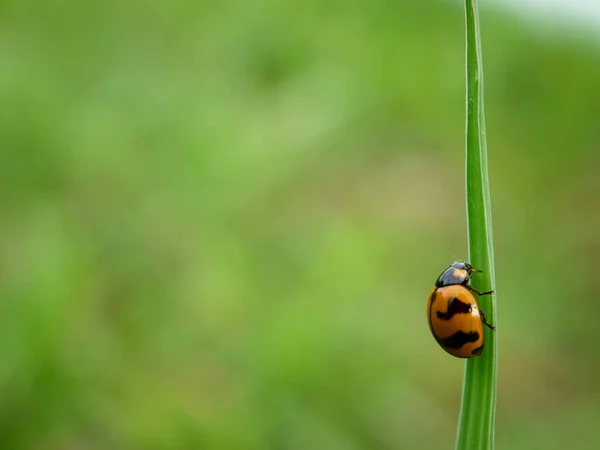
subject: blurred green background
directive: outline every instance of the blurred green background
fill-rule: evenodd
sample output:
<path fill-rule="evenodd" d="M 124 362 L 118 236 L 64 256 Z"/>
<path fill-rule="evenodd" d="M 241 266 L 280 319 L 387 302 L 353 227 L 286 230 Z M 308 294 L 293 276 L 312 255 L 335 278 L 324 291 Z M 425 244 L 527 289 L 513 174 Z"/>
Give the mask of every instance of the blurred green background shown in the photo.
<path fill-rule="evenodd" d="M 234 0 L 222 2 L 25 2 L 6 0 L 0 6 L 1 269 L 0 298 L 0 441 L 5 449 L 112 449 L 305 450 L 451 449 L 454 445 L 464 363 L 445 354 L 430 336 L 425 317 L 426 298 L 436 277 L 455 257 L 467 258 L 464 194 L 464 15 L 459 2 Z M 600 239 L 600 50 L 588 36 L 570 34 L 567 28 L 533 27 L 513 17 L 485 9 L 482 16 L 489 153 L 497 263 L 499 366 L 497 445 L 499 449 L 597 449 L 600 438 L 600 329 L 596 313 Z"/>

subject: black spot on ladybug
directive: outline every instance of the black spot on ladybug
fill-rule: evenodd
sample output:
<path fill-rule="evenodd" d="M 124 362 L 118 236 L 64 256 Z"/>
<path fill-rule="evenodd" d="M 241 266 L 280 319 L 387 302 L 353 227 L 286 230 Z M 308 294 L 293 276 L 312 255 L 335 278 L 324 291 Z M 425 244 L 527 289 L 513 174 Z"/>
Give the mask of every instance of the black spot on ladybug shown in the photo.
<path fill-rule="evenodd" d="M 451 349 L 459 349 L 466 344 L 472 342 L 476 342 L 479 338 L 479 332 L 471 332 L 465 333 L 462 331 L 458 331 L 450 336 L 441 340 L 443 345 L 444 346 Z"/>
<path fill-rule="evenodd" d="M 431 305 L 435 301 L 437 293 L 437 289 L 433 291 L 430 297 L 431 301 Z"/>
<path fill-rule="evenodd" d="M 446 312 L 442 312 L 438 311 L 436 313 L 437 317 L 442 320 L 450 320 L 454 315 L 459 314 L 466 314 L 471 313 L 472 307 L 470 304 L 463 302 L 457 298 L 452 297 L 448 303 L 448 308 Z"/>
<path fill-rule="evenodd" d="M 481 354 L 483 350 L 483 343 L 482 345 L 476 348 L 471 352 L 472 354 L 472 355 L 476 356 Z"/>

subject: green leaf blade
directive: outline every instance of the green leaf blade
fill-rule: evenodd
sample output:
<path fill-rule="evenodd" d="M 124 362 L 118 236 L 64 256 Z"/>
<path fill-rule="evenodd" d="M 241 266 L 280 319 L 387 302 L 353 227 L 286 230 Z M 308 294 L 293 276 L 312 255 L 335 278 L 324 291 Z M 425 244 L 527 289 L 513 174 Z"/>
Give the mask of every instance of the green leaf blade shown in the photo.
<path fill-rule="evenodd" d="M 473 278 L 473 286 L 480 291 L 495 289 L 495 280 L 491 208 L 487 154 L 483 86 L 483 74 L 478 10 L 476 0 L 465 0 L 466 24 L 467 111 L 466 144 L 466 190 L 469 262 L 475 267 L 484 271 Z M 497 386 L 497 332 L 485 329 L 485 348 L 481 356 L 466 361 L 461 408 L 456 449 L 461 450 L 490 450 L 494 448 L 494 433 Z M 478 298 L 479 307 L 487 313 L 487 321 L 497 326 L 496 294 Z"/>

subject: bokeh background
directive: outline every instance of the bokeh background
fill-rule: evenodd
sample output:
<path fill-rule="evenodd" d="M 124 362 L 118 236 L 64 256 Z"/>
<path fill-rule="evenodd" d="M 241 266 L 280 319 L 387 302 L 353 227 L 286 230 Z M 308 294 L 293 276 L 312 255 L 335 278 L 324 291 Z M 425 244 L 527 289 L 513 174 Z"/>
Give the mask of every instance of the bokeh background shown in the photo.
<path fill-rule="evenodd" d="M 43 450 L 106 449 L 308 450 L 451 449 L 454 445 L 464 363 L 443 353 L 429 334 L 425 316 L 426 297 L 436 277 L 454 257 L 466 258 L 464 187 L 464 28 L 461 2 L 336 0 L 195 2 L 190 0 L 163 2 L 27 2 L 4 0 L 0 7 L 0 206 L 0 440 L 2 448 Z M 489 155 L 497 265 L 499 364 L 497 449 L 597 449 L 600 438 L 600 333 L 597 292 L 600 245 L 600 53 L 597 36 L 569 24 L 530 21 L 499 8 L 482 8 Z"/>

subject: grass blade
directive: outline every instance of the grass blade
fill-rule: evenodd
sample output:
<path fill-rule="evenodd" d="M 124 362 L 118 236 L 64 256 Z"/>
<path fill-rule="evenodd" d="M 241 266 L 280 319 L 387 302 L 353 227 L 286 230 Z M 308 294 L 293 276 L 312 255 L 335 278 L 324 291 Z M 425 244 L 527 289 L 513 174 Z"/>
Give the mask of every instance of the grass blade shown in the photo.
<path fill-rule="evenodd" d="M 466 24 L 467 112 L 466 147 L 466 189 L 469 261 L 475 267 L 485 271 L 473 277 L 473 286 L 481 292 L 495 288 L 495 283 L 490 196 L 488 174 L 483 89 L 483 73 L 477 0 L 465 0 Z M 497 380 L 497 331 L 485 330 L 485 349 L 481 356 L 467 360 L 466 364 L 463 388 L 463 393 L 456 448 L 460 450 L 486 450 L 494 448 L 494 433 Z M 497 326 L 496 294 L 479 298 L 480 308 L 487 313 L 487 321 Z"/>

